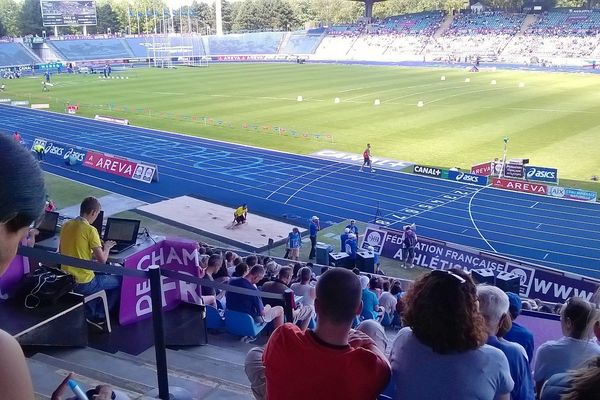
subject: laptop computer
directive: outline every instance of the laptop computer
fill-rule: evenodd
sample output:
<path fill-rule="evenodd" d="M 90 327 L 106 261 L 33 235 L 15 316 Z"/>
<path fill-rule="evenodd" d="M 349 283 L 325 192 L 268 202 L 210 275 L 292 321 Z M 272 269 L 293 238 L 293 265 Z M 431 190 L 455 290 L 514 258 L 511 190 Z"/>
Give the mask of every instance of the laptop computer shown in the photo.
<path fill-rule="evenodd" d="M 97 231 L 100 238 L 102 238 L 102 232 L 104 215 L 104 211 L 100 211 L 96 219 L 92 225 Z"/>
<path fill-rule="evenodd" d="M 36 242 L 40 242 L 53 237 L 56 233 L 57 229 L 59 213 L 46 211 L 38 227 L 39 233 L 36 237 Z"/>
<path fill-rule="evenodd" d="M 112 253 L 120 253 L 130 248 L 136 244 L 140 225 L 140 221 L 136 220 L 117 218 L 110 218 L 109 216 L 105 227 L 103 239 L 105 242 L 109 240 L 115 241 L 116 245 L 109 251 Z"/>

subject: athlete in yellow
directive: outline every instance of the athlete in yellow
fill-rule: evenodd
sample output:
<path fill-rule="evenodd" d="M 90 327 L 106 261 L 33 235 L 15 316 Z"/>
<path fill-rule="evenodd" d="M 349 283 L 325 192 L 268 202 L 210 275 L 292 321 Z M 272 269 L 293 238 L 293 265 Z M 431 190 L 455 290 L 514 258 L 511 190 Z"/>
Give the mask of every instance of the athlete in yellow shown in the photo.
<path fill-rule="evenodd" d="M 247 204 L 243 204 L 234 210 L 234 219 L 233 223 L 237 225 L 242 224 L 246 222 L 247 216 L 248 211 Z"/>

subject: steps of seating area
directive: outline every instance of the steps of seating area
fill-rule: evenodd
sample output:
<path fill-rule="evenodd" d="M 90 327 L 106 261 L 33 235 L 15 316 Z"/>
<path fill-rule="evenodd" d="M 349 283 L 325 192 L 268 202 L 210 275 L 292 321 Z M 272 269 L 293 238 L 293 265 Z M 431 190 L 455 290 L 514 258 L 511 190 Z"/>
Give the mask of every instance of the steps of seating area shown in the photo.
<path fill-rule="evenodd" d="M 34 389 L 37 397 L 41 399 L 50 399 L 53 391 L 69 372 L 75 372 L 77 382 L 82 386 L 87 388 L 94 387 L 99 384 L 109 384 L 115 389 L 119 390 L 127 394 L 133 399 L 137 399 L 144 393 L 152 389 L 155 385 L 151 386 L 129 381 L 113 375 L 104 373 L 97 370 L 85 367 L 78 364 L 41 353 L 38 353 L 27 361 L 34 385 Z"/>
<path fill-rule="evenodd" d="M 66 371 L 71 371 L 91 379 L 90 384 L 101 382 L 110 384 L 121 390 L 137 394 L 144 393 L 157 386 L 153 349 L 149 349 L 143 357 L 138 357 L 122 353 L 112 354 L 89 348 L 84 349 L 50 350 L 35 354 L 30 360 L 48 364 Z M 214 365 L 206 366 L 205 360 L 197 360 L 193 358 L 181 361 L 181 357 L 174 357 L 169 353 L 179 353 L 170 349 L 168 353 L 169 369 L 169 385 L 181 387 L 189 391 L 195 399 L 251 399 L 248 387 L 234 382 L 220 381 L 216 374 L 210 375 L 202 372 L 210 372 L 209 368 L 217 368 L 218 361 L 214 361 Z M 180 362 L 186 362 L 190 364 L 185 368 L 179 366 Z M 54 387 L 61 381 L 57 378 Z M 219 374 L 223 373 L 222 366 Z M 232 364 L 226 367 L 231 368 Z"/>
<path fill-rule="evenodd" d="M 249 387 L 249 383 L 245 374 L 243 364 L 229 362 L 220 358 L 207 356 L 202 354 L 200 348 L 196 348 L 192 351 L 185 349 L 175 350 L 167 349 L 167 359 L 169 370 L 174 372 L 188 375 L 192 375 L 201 379 L 206 379 L 212 382 L 239 392 L 250 394 Z M 117 353 L 116 356 L 126 359 L 134 357 L 150 365 L 155 365 L 155 358 L 154 347 L 136 356 L 132 356 L 124 353 Z"/>

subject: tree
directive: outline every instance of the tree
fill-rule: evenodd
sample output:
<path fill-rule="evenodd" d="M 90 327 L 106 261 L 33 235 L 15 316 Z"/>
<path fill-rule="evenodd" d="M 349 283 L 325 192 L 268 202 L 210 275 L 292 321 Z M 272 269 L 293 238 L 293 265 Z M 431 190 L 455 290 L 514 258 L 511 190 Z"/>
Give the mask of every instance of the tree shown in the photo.
<path fill-rule="evenodd" d="M 42 19 L 40 4 L 39 0 L 24 0 L 23 4 L 22 4 L 18 20 L 19 20 L 20 31 L 21 35 L 29 35 L 27 34 L 41 35 L 44 29 Z"/>
<path fill-rule="evenodd" d="M 0 0 L 0 20 L 2 24 L 4 31 L 4 35 L 11 36 L 20 36 L 20 29 L 18 20 L 20 12 L 19 7 L 14 0 Z"/>
<path fill-rule="evenodd" d="M 7 34 L 5 26 L 4 26 L 2 21 L 0 18 L 0 36 L 6 36 Z"/>
<path fill-rule="evenodd" d="M 105 3 L 97 6 L 97 25 L 95 28 L 97 33 L 105 33 L 109 31 L 109 30 L 113 33 L 119 32 L 124 30 L 124 28 L 121 24 L 119 20 L 118 14 L 112 7 L 111 3 Z"/>
<path fill-rule="evenodd" d="M 221 3 L 222 16 L 223 30 L 225 32 L 231 32 L 233 27 L 234 15 L 234 7 L 230 1 L 226 0 L 222 0 Z M 212 14 L 215 16 L 214 5 L 213 3 L 212 10 Z M 240 2 L 235 2 L 236 5 L 240 4 Z"/>

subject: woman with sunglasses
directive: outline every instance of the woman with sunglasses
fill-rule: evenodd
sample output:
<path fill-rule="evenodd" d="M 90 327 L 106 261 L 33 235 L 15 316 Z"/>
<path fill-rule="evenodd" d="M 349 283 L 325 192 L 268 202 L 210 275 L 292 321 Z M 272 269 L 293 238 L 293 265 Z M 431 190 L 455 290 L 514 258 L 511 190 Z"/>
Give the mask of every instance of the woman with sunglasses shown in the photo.
<path fill-rule="evenodd" d="M 30 225 L 41 217 L 44 208 L 46 195 L 42 174 L 38 164 L 25 148 L 7 136 L 1 135 L 0 142 L 0 276 L 5 273 L 16 254 L 18 245 L 28 234 Z M 0 395 L 1 399 L 20 400 L 30 400 L 34 398 L 31 380 L 24 356 L 18 343 L 7 333 L 0 330 Z"/>
<path fill-rule="evenodd" d="M 536 353 L 534 368 L 534 378 L 538 395 L 545 381 L 555 374 L 562 373 L 568 370 L 584 367 L 585 363 L 595 357 L 600 356 L 600 346 L 592 339 L 594 326 L 600 318 L 598 311 L 593 304 L 579 297 L 571 297 L 561 308 L 561 327 L 564 336 L 559 339 L 546 342 L 539 347 Z"/>
<path fill-rule="evenodd" d="M 487 337 L 485 322 L 479 311 L 476 288 L 469 275 L 459 270 L 452 269 L 447 271 L 433 271 L 417 280 L 404 298 L 405 306 L 403 316 L 405 328 L 400 331 L 393 345 L 390 357 L 392 368 L 393 399 L 398 400 L 412 399 L 477 400 L 508 400 L 514 383 L 511 377 L 507 359 L 501 351 L 485 344 Z"/>

